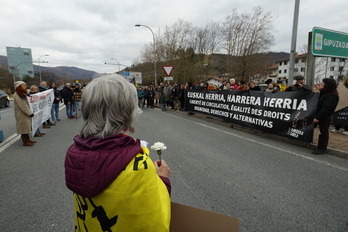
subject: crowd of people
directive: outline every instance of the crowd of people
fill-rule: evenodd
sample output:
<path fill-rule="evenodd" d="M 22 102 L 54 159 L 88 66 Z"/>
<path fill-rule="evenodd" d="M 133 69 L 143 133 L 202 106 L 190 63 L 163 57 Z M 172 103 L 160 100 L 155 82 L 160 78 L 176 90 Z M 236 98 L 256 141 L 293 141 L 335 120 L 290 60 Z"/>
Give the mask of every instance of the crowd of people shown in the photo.
<path fill-rule="evenodd" d="M 156 106 L 160 106 L 163 111 L 170 109 L 183 111 L 185 107 L 185 89 L 206 90 L 226 90 L 224 91 L 242 90 L 261 91 L 274 93 L 280 91 L 280 89 L 276 83 L 270 79 L 266 81 L 267 88 L 262 89 L 256 81 L 252 81 L 246 82 L 242 80 L 237 82 L 233 77 L 228 81 L 224 80 L 221 85 L 217 87 L 217 86 L 211 83 L 206 83 L 202 84 L 198 83 L 194 84 L 192 82 L 188 82 L 185 84 L 180 84 L 176 82 L 172 84 L 168 83 L 170 82 L 162 83 L 158 85 L 140 86 L 137 87 L 138 99 L 138 106 L 143 110 L 145 106 L 148 108 L 153 108 Z M 304 78 L 301 76 L 299 77 L 295 77 L 296 83 L 288 87 L 285 91 L 312 91 L 309 87 L 303 83 Z"/>
<path fill-rule="evenodd" d="M 152 86 L 138 87 L 137 91 L 138 95 L 138 106 L 143 109 L 145 106 L 153 108 L 155 104 L 161 107 L 162 111 L 169 109 L 178 110 L 184 110 L 185 106 L 185 89 L 208 90 L 222 90 L 229 91 L 240 90 L 261 91 L 273 93 L 279 92 L 280 90 L 279 85 L 270 79 L 266 81 L 267 88 L 263 89 L 258 86 L 257 82 L 253 81 L 246 82 L 241 80 L 237 82 L 233 77 L 228 81 L 225 79 L 219 87 L 211 83 L 198 84 L 194 85 L 190 82 L 186 83 L 185 85 L 181 85 L 175 82 L 172 86 L 168 83 L 160 83 L 160 85 Z M 317 109 L 313 122 L 314 126 L 318 126 L 320 131 L 318 147 L 312 153 L 317 155 L 326 153 L 329 137 L 329 127 L 332 121 L 333 115 L 339 100 L 337 89 L 337 84 L 335 80 L 330 78 L 324 78 L 319 91 L 320 94 Z M 298 76 L 294 77 L 295 83 L 289 86 L 284 90 L 285 92 L 292 91 L 310 92 L 312 91 L 310 87 L 304 83 L 304 76 Z M 340 126 L 336 124 L 336 128 L 331 132 L 339 132 Z M 346 131 L 342 134 L 348 134 Z"/>
<path fill-rule="evenodd" d="M 146 106 L 149 108 L 153 108 L 156 106 L 160 106 L 163 111 L 170 109 L 179 110 L 183 111 L 185 106 L 185 89 L 187 89 L 190 83 L 188 83 L 185 85 L 181 85 L 176 82 L 172 85 L 168 83 L 161 83 L 158 85 L 153 86 L 153 85 L 143 87 L 139 86 L 137 87 L 138 101 L 138 105 L 142 110 Z"/>
<path fill-rule="evenodd" d="M 32 146 L 36 141 L 30 140 L 28 136 L 31 128 L 28 122 L 33 115 L 28 105 L 23 100 L 23 96 L 34 94 L 51 89 L 54 91 L 54 99 L 51 110 L 51 118 L 43 123 L 43 128 L 49 128 L 55 125 L 60 120 L 59 113 L 59 104 L 63 101 L 66 108 L 66 114 L 68 119 L 72 119 L 81 117 L 81 101 L 83 89 L 85 85 L 81 86 L 79 82 L 73 85 L 66 83 L 62 90 L 58 90 L 55 83 L 51 83 L 48 88 L 46 82 L 41 82 L 39 86 L 31 86 L 29 93 L 26 89 L 25 82 L 20 81 L 15 84 L 16 90 L 15 99 L 15 112 L 17 123 L 17 133 L 22 135 L 23 146 Z M 271 80 L 267 81 L 268 87 L 265 89 L 260 88 L 255 81 L 244 82 L 243 80 L 237 82 L 233 77 L 228 81 L 226 80 L 218 87 L 209 82 L 202 85 L 198 84 L 195 85 L 189 82 L 184 85 L 174 82 L 172 85 L 168 83 L 160 83 L 159 85 L 139 86 L 137 88 L 138 107 L 143 110 L 145 106 L 148 108 L 160 107 L 163 112 L 169 109 L 184 111 L 185 107 L 185 92 L 187 89 L 216 90 L 232 91 L 235 90 L 261 91 L 273 93 L 280 91 L 277 84 Z M 321 87 L 317 110 L 313 124 L 319 126 L 320 132 L 318 149 L 312 152 L 314 154 L 323 154 L 326 152 L 329 135 L 329 127 L 338 101 L 337 84 L 335 80 L 328 78 L 324 79 Z M 312 91 L 308 86 L 304 84 L 304 78 L 301 76 L 294 78 L 296 83 L 286 88 L 285 91 Z M 34 137 L 40 137 L 46 134 L 37 129 Z M 337 125 L 333 132 L 337 132 L 341 126 Z M 24 126 L 26 130 L 22 130 Z"/>
<path fill-rule="evenodd" d="M 23 142 L 23 146 L 33 146 L 37 141 L 31 139 L 29 135 L 31 132 L 31 119 L 34 115 L 30 108 L 27 100 L 27 96 L 29 96 L 52 89 L 53 89 L 54 98 L 52 103 L 51 110 L 51 115 L 49 119 L 43 123 L 42 128 L 48 129 L 53 126 L 55 126 L 57 122 L 61 121 L 59 113 L 59 107 L 60 103 L 64 103 L 66 107 L 66 114 L 68 119 L 73 119 L 81 117 L 81 98 L 83 89 L 86 85 L 81 85 L 80 83 L 76 83 L 73 85 L 67 82 L 63 89 L 59 90 L 57 87 L 55 82 L 53 82 L 48 86 L 46 81 L 42 81 L 39 86 L 33 85 L 28 89 L 26 83 L 22 81 L 16 81 L 15 84 L 14 105 L 14 109 L 16 121 L 17 134 L 21 134 L 21 137 Z M 45 133 L 41 132 L 40 127 L 35 131 L 34 137 L 41 137 L 45 135 Z"/>

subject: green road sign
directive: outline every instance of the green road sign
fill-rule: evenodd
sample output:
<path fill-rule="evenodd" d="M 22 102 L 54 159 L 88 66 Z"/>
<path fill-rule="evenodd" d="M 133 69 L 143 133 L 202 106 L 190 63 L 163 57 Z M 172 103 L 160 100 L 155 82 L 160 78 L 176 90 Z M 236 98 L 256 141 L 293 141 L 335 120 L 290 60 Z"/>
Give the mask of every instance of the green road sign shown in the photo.
<path fill-rule="evenodd" d="M 312 54 L 315 56 L 323 56 L 343 58 L 348 58 L 348 33 L 340 32 L 322 28 L 314 27 L 312 31 Z"/>

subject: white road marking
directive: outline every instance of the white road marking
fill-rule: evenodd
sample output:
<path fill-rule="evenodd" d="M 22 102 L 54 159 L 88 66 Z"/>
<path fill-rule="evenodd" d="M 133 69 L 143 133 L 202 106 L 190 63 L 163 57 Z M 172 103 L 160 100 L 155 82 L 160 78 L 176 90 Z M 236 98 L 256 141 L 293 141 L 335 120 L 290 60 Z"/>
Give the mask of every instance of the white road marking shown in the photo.
<path fill-rule="evenodd" d="M 13 144 L 20 139 L 20 135 L 16 134 L 14 134 L 12 135 L 5 140 L 0 144 L 0 153 L 1 153 Z M 62 102 L 60 105 L 59 111 L 64 108 L 65 108 L 65 106 Z M 9 110 L 14 110 L 12 109 L 11 109 Z"/>
<path fill-rule="evenodd" d="M 249 141 L 253 143 L 256 143 L 263 146 L 270 147 L 270 148 L 278 150 L 282 152 L 288 153 L 299 157 L 309 160 L 326 165 L 340 170 L 348 172 L 348 168 L 341 167 L 330 163 L 328 162 L 316 159 L 315 158 L 304 155 L 294 152 L 277 147 L 273 146 L 269 144 L 265 143 L 252 139 L 242 136 L 229 132 L 221 130 L 218 129 L 201 123 L 193 122 L 196 124 L 201 126 L 206 127 L 212 130 L 214 130 L 225 133 L 226 134 Z"/>
<path fill-rule="evenodd" d="M 8 138 L 2 142 L 0 149 L 0 153 L 2 152 L 18 140 L 20 139 L 20 135 L 16 134 L 11 135 L 9 138 Z"/>
<path fill-rule="evenodd" d="M 348 168 L 340 167 L 342 166 L 335 165 L 326 161 L 324 161 L 308 156 L 304 155 L 294 152 L 277 147 L 273 146 L 269 144 L 265 143 L 252 139 L 226 131 L 222 130 L 200 123 L 189 120 L 172 114 L 168 114 L 174 117 L 180 118 L 182 120 L 186 120 L 194 123 L 201 126 L 220 132 L 242 139 L 249 141 L 253 143 L 256 143 L 260 145 L 269 147 L 273 149 L 279 150 L 279 151 L 294 155 L 302 158 L 305 159 L 309 160 L 335 168 L 343 171 L 348 172 Z"/>

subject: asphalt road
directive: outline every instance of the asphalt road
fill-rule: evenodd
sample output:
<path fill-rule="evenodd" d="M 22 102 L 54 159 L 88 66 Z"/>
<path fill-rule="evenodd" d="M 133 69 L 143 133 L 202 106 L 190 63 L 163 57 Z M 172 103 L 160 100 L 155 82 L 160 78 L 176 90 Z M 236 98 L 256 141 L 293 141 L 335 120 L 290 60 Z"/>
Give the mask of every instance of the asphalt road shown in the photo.
<path fill-rule="evenodd" d="M 311 155 L 310 150 L 293 145 L 218 125 L 182 113 L 145 108 L 143 113 L 135 124 L 135 137 L 148 141 L 150 146 L 155 142 L 164 142 L 168 148 L 162 156 L 171 167 L 172 201 L 179 203 L 241 218 L 241 231 L 310 231 L 341 232 L 348 231 L 346 224 L 348 220 L 348 160 L 328 155 L 322 156 Z M 10 145 L 0 144 L 0 231 L 73 231 L 73 210 L 72 193 L 65 187 L 64 176 L 64 163 L 65 153 L 81 124 L 81 119 L 67 120 L 64 108 L 60 116 L 63 120 L 54 127 L 42 130 L 47 135 L 37 139 L 38 143 L 33 147 L 23 147 L 20 140 Z M 0 129 L 4 123 L 11 124 L 7 115 L 5 120 L 1 109 L 2 117 L 4 121 L 0 121 Z M 157 159 L 157 155 L 152 153 L 152 159 Z"/>

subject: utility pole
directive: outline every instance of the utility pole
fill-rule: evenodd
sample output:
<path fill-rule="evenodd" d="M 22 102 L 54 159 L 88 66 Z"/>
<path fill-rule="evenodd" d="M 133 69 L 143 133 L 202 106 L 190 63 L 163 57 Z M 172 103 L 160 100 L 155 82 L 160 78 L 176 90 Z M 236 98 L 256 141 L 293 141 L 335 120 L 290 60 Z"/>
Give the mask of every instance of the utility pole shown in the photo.
<path fill-rule="evenodd" d="M 293 21 L 292 36 L 291 43 L 290 56 L 289 73 L 288 82 L 288 86 L 290 86 L 293 84 L 294 68 L 295 58 L 296 48 L 297 32 L 298 24 L 299 12 L 299 8 L 300 0 L 295 0 L 294 17 Z"/>

